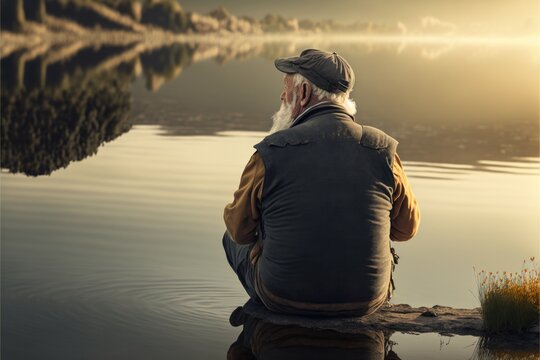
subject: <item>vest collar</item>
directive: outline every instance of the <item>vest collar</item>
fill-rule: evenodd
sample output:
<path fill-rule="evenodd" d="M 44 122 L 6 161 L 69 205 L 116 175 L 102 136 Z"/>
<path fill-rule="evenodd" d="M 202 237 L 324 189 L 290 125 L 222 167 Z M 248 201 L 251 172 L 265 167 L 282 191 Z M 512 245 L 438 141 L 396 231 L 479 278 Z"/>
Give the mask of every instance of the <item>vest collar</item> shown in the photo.
<path fill-rule="evenodd" d="M 353 116 L 346 112 L 345 108 L 338 104 L 328 101 L 323 101 L 312 106 L 308 108 L 296 117 L 290 127 L 292 127 L 304 122 L 315 115 L 320 113 L 324 111 L 334 112 L 338 112 L 343 113 L 351 117 L 354 122 L 354 116 Z"/>

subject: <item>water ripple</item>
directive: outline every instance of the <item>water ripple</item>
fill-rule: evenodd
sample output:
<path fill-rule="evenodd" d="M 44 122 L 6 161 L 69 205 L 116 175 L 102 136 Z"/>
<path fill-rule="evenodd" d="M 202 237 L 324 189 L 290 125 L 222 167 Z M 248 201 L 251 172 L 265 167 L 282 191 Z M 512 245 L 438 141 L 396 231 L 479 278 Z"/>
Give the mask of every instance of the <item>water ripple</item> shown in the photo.
<path fill-rule="evenodd" d="M 40 304 L 41 312 L 32 315 L 31 327 L 51 321 L 60 320 L 67 322 L 85 319 L 85 326 L 101 327 L 113 324 L 126 329 L 132 329 L 140 327 L 154 327 L 175 332 L 196 327 L 211 331 L 215 323 L 224 322 L 229 313 L 230 309 L 246 300 L 246 295 L 222 281 L 202 278 L 192 278 L 186 279 L 178 278 L 160 279 L 155 276 L 144 275 L 139 276 L 117 273 L 111 278 L 105 272 L 75 276 L 56 283 L 26 284 L 17 283 L 6 287 L 4 291 L 4 304 L 8 308 L 15 303 Z M 19 312 L 22 317 L 30 315 Z"/>

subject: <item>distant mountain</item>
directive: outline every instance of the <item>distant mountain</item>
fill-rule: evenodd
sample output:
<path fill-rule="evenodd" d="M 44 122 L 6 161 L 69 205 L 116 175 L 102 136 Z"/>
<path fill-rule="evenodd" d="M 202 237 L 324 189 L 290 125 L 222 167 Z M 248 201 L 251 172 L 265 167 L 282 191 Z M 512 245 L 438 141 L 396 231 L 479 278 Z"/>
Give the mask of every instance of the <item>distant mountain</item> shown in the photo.
<path fill-rule="evenodd" d="M 143 32 L 153 27 L 173 32 L 185 32 L 187 28 L 187 14 L 175 0 L 147 0 L 143 1 L 131 0 L 11 0 L 1 2 L 1 26 L 3 30 L 22 32 L 32 32 L 40 29 L 40 25 L 44 26 L 43 31 L 70 31 L 66 28 L 55 28 L 50 25 L 59 19 L 74 23 L 87 30 L 104 29 Z"/>
<path fill-rule="evenodd" d="M 370 23 L 362 22 L 346 25 L 337 23 L 331 20 L 317 21 L 306 19 L 287 18 L 270 13 L 260 20 L 245 16 L 236 16 L 222 6 L 206 14 L 185 11 L 176 0 L 7 0 L 1 2 L 1 28 L 5 31 L 32 34 L 50 32 L 79 33 L 98 30 L 116 30 L 140 33 L 154 30 L 175 33 L 215 33 L 220 34 L 235 33 L 248 34 L 281 33 L 370 32 L 388 32 L 393 29 Z"/>

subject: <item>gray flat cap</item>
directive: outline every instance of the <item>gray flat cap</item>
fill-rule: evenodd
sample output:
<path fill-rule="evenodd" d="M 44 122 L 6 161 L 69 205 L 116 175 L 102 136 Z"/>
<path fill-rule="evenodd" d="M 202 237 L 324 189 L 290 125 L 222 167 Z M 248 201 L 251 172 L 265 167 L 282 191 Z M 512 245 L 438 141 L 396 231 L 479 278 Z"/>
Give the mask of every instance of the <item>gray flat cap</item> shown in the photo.
<path fill-rule="evenodd" d="M 335 52 L 332 53 L 314 49 L 307 49 L 301 52 L 300 56 L 284 58 L 279 58 L 275 60 L 275 65 L 277 69 L 285 73 L 292 74 L 299 73 L 321 89 L 334 93 L 345 92 L 352 90 L 355 80 L 355 76 L 352 68 L 346 60 Z"/>

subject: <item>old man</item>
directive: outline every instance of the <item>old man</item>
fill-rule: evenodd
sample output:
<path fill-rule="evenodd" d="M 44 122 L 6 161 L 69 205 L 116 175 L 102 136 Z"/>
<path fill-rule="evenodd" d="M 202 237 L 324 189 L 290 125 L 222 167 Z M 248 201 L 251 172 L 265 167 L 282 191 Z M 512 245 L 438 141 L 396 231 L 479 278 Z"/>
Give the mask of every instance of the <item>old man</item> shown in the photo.
<path fill-rule="evenodd" d="M 222 240 L 227 259 L 251 298 L 262 303 L 272 311 L 295 314 L 330 316 L 359 316 L 373 313 L 388 299 L 391 292 L 393 260 L 390 242 L 409 240 L 417 233 L 420 218 L 419 209 L 396 151 L 398 142 L 380 130 L 354 122 L 355 105 L 350 96 L 356 78 L 348 62 L 336 53 L 307 49 L 298 56 L 275 60 L 275 67 L 284 74 L 280 109 L 273 117 L 272 133 L 255 146 L 255 151 L 245 168 L 233 201 L 225 207 L 224 218 L 227 230 Z"/>

